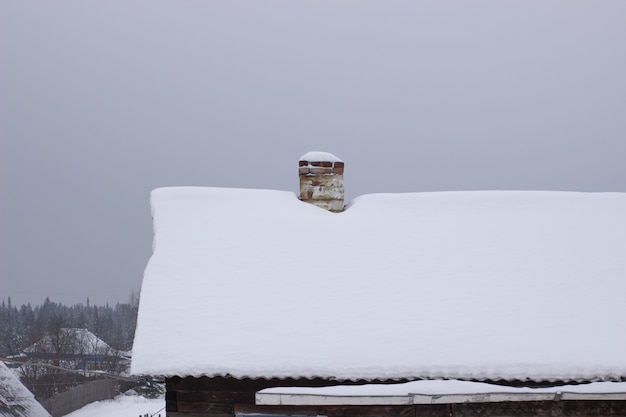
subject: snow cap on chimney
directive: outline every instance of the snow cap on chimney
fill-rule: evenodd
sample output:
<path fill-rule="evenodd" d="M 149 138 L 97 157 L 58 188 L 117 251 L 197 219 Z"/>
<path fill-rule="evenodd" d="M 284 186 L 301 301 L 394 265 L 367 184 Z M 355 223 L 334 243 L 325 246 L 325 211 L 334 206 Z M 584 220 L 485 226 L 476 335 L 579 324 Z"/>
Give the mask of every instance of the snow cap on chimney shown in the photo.
<path fill-rule="evenodd" d="M 339 212 L 343 211 L 344 195 L 343 178 L 344 162 L 331 153 L 321 152 L 308 152 L 300 158 L 299 163 L 300 193 L 300 200 L 304 201 L 333 212 Z"/>

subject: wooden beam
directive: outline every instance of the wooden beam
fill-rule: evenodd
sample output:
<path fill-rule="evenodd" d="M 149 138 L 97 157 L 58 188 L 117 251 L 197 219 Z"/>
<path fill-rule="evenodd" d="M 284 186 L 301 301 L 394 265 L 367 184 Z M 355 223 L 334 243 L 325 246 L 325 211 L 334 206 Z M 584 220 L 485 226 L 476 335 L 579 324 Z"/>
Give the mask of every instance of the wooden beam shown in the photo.
<path fill-rule="evenodd" d="M 235 407 L 235 415 L 248 414 L 263 414 L 289 416 L 317 416 L 340 417 L 415 417 L 415 406 L 410 405 L 406 406 L 334 406 L 330 405 L 322 406 L 256 406 L 245 404 L 237 404 Z"/>

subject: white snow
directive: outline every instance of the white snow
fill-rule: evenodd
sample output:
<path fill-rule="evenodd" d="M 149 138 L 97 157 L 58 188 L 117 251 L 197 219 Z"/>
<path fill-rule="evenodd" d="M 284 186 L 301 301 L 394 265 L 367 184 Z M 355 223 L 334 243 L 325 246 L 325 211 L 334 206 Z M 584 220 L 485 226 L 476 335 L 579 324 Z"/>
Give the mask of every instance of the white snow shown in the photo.
<path fill-rule="evenodd" d="M 62 328 L 59 335 L 64 343 L 58 346 L 59 340 L 55 341 L 53 337 L 49 335 L 45 336 L 39 341 L 23 350 L 29 353 L 44 352 L 55 353 L 59 346 L 62 351 L 60 353 L 69 353 L 62 350 L 71 349 L 71 353 L 78 352 L 82 355 L 106 355 L 123 354 L 128 355 L 128 352 L 121 352 L 114 349 L 101 339 L 87 329 L 81 328 Z"/>
<path fill-rule="evenodd" d="M 4 362 L 0 361 L 0 416 L 23 417 L 49 417 L 50 415 L 35 398 L 33 394 L 27 389 L 13 372 L 6 366 Z"/>
<path fill-rule="evenodd" d="M 139 396 L 129 396 L 121 395 L 112 400 L 107 400 L 95 402 L 87 405 L 82 408 L 64 416 L 65 417 L 118 417 L 143 416 L 147 414 L 150 416 L 160 416 L 165 417 L 165 402 L 163 398 L 157 399 L 149 399 Z"/>
<path fill-rule="evenodd" d="M 256 393 L 255 400 L 257 405 L 389 405 L 488 402 L 521 401 L 588 400 L 626 400 L 626 382 L 598 382 L 576 385 L 565 385 L 539 388 L 521 387 L 514 387 L 470 381 L 446 380 L 421 380 L 399 384 L 374 384 L 351 386 L 346 385 L 315 388 L 305 387 L 284 387 L 268 388 Z"/>
<path fill-rule="evenodd" d="M 494 393 L 556 393 L 560 392 L 579 393 L 626 393 L 626 382 L 596 382 L 587 384 L 567 385 L 537 388 L 521 387 L 513 387 L 480 382 L 452 380 L 422 380 L 404 383 L 390 384 L 342 385 L 323 387 L 277 387 L 269 388 L 259 391 L 260 394 L 292 394 L 326 396 L 407 396 L 412 394 L 435 395 L 452 395 Z"/>
<path fill-rule="evenodd" d="M 343 161 L 331 153 L 325 152 L 316 151 L 312 151 L 305 154 L 300 157 L 300 161 L 319 162 L 343 162 Z"/>
<path fill-rule="evenodd" d="M 359 196 L 344 213 L 334 214 L 299 201 L 293 193 L 279 191 L 182 187 L 155 190 L 152 195 L 155 235 L 153 255 L 145 271 L 132 364 L 133 374 L 256 377 L 320 377 L 346 379 L 446 378 L 450 379 L 615 380 L 626 377 L 626 332 L 621 331 L 626 315 L 626 193 L 529 192 L 515 191 L 382 194 Z"/>

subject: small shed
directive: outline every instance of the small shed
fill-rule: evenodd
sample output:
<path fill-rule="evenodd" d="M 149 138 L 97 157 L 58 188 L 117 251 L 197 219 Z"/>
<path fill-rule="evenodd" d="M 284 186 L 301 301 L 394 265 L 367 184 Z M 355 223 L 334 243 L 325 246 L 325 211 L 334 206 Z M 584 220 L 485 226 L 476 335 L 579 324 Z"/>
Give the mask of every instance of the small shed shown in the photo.
<path fill-rule="evenodd" d="M 411 417 L 416 416 L 626 416 L 626 232 L 626 194 L 522 191 L 447 192 L 363 195 L 350 203 L 337 214 L 303 202 L 288 191 L 189 187 L 155 189 L 151 196 L 154 222 L 154 252 L 144 273 L 131 372 L 165 378 L 167 415 L 224 417 L 258 415 Z"/>

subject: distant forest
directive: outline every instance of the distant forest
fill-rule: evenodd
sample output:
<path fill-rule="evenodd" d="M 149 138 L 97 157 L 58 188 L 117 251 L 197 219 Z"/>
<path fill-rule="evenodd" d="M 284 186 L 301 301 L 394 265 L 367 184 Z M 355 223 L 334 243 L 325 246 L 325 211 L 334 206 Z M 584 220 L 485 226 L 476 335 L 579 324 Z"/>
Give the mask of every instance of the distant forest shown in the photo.
<path fill-rule="evenodd" d="M 55 334 L 62 328 L 80 328 L 89 330 L 113 348 L 122 351 L 131 351 L 136 324 L 139 295 L 134 292 L 130 294 L 128 303 L 102 306 L 90 305 L 89 300 L 85 304 L 81 303 L 68 306 L 53 302 L 47 297 L 42 305 L 33 307 L 29 304 L 17 307 L 12 305 L 10 297 L 0 305 L 0 356 L 5 358 L 12 355 L 16 355 L 48 335 Z"/>
<path fill-rule="evenodd" d="M 88 302 L 68 306 L 53 302 L 47 297 L 42 305 L 33 307 L 29 305 L 13 306 L 10 298 L 0 304 L 0 356 L 11 368 L 16 368 L 21 380 L 38 399 L 49 398 L 70 388 L 103 377 L 126 376 L 129 364 L 137 318 L 139 295 L 133 292 L 129 297 L 128 303 L 119 303 L 114 306 L 94 306 Z M 155 395 L 159 393 L 158 387 L 148 381 L 144 388 Z M 127 388 L 137 384 L 131 380 Z M 135 381 L 140 384 L 146 381 Z"/>

